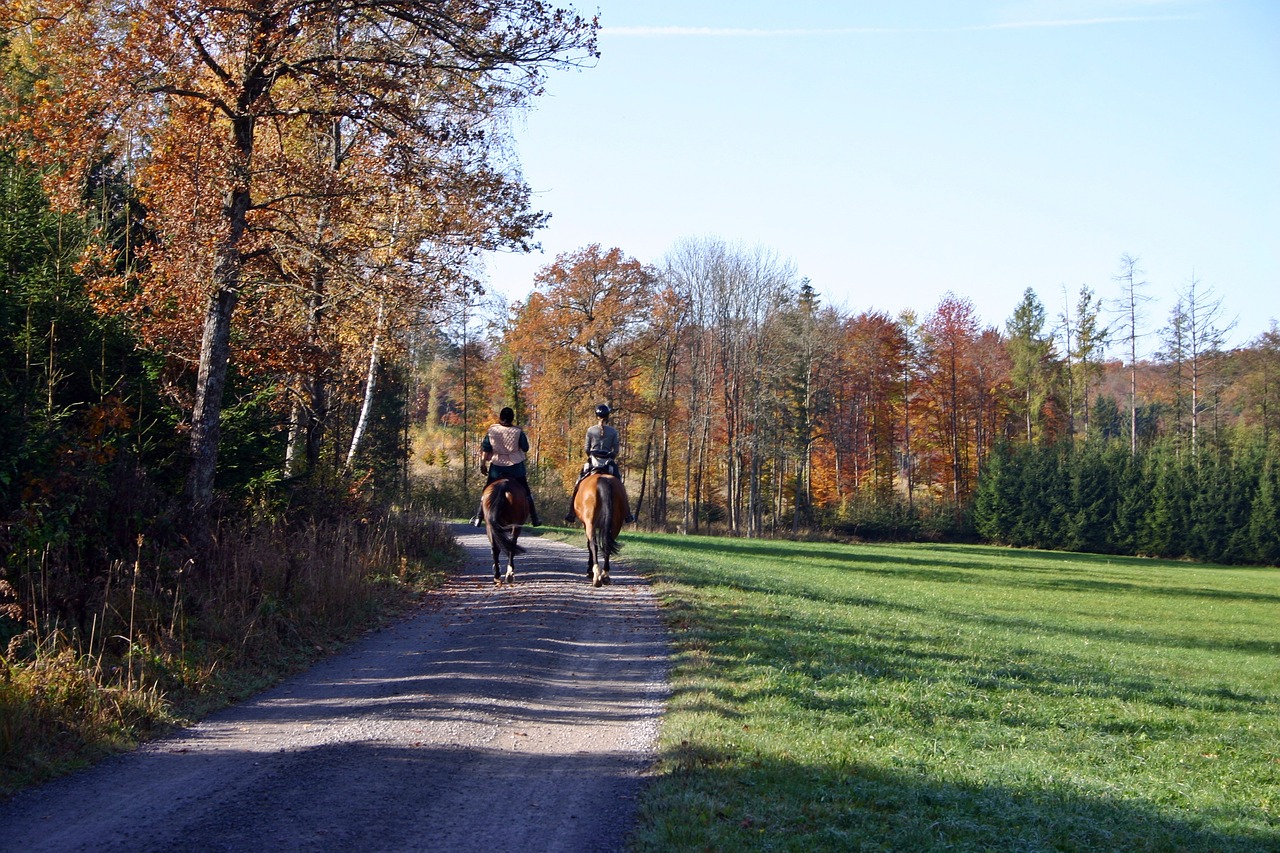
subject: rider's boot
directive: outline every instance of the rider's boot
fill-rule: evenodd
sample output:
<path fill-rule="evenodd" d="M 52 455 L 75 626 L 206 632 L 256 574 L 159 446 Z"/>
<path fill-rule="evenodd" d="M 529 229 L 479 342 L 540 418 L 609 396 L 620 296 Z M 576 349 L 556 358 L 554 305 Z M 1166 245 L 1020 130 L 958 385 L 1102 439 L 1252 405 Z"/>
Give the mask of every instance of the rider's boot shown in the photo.
<path fill-rule="evenodd" d="M 476 512 L 470 520 L 471 524 L 477 527 L 484 527 L 483 512 L 483 507 L 481 506 Z"/>
<path fill-rule="evenodd" d="M 570 498 L 569 509 L 565 515 L 563 520 L 565 524 L 573 524 L 576 520 L 576 514 L 574 508 L 574 503 L 576 499 L 576 494 L 579 483 L 582 481 L 580 477 L 578 483 L 575 483 L 575 486 Z"/>
<path fill-rule="evenodd" d="M 533 526 L 540 526 L 540 522 L 531 492 L 530 491 L 528 500 L 529 506 L 529 512 L 530 524 Z"/>

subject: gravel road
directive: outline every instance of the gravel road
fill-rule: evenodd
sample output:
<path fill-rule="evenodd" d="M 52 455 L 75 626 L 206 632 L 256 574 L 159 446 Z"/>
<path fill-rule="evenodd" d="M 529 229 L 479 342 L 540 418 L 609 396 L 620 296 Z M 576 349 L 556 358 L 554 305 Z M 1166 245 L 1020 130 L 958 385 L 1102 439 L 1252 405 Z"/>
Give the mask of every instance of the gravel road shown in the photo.
<path fill-rule="evenodd" d="M 594 590 L 587 581 L 584 549 L 527 536 L 515 585 L 494 589 L 484 532 L 459 524 L 453 531 L 468 554 L 466 566 L 413 615 L 360 641 L 287 682 L 176 734 L 0 803 L 0 851 L 45 851 L 445 851 L 467 853 L 622 850 L 633 822 L 636 798 L 653 758 L 659 720 L 666 694 L 667 640 L 651 590 L 624 562 L 613 564 L 613 585 Z"/>

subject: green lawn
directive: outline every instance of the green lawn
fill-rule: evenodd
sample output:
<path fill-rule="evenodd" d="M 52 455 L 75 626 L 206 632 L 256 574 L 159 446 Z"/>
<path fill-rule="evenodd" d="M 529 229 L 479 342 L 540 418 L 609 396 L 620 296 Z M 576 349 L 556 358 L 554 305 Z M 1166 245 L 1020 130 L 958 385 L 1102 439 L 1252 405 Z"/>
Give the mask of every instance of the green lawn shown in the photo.
<path fill-rule="evenodd" d="M 638 851 L 1003 850 L 1280 851 L 1280 571 L 970 546 L 805 544 L 628 533 L 623 556 L 653 576 L 673 628 L 675 663 L 657 777 L 641 802 L 641 827 L 632 841 Z"/>

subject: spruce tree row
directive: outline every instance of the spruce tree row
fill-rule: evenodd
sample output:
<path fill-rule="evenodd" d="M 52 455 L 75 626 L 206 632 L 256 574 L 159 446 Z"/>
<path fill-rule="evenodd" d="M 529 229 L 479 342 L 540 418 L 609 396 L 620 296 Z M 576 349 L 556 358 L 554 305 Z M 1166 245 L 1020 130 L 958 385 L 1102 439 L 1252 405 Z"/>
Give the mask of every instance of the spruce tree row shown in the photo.
<path fill-rule="evenodd" d="M 1280 565 L 1280 466 L 1275 463 L 1277 455 L 1256 442 L 1242 447 L 1200 448 L 1194 455 L 1184 441 L 1173 435 L 1134 453 L 1122 442 L 1063 443 L 1055 446 L 1001 445 L 984 471 L 974 501 L 974 523 L 979 534 L 991 541 L 1012 546 L 1172 558 L 1189 558 L 1217 563 Z"/>

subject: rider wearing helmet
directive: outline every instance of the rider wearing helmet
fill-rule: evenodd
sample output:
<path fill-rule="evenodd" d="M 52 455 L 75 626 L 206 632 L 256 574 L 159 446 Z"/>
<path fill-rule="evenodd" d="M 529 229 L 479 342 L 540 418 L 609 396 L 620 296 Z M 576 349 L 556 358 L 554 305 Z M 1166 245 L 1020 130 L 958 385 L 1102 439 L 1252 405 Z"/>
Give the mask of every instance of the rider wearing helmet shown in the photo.
<path fill-rule="evenodd" d="M 588 428 L 585 439 L 585 451 L 588 458 L 583 465 L 571 496 L 569 512 L 565 516 L 565 523 L 572 523 L 576 518 L 574 507 L 578 486 L 585 477 L 592 473 L 607 473 L 617 477 L 621 477 L 616 458 L 620 450 L 620 441 L 618 432 L 608 421 L 611 414 L 610 406 L 602 402 L 594 408 L 598 423 Z M 625 520 L 632 521 L 630 516 Z"/>
<path fill-rule="evenodd" d="M 530 521 L 533 526 L 540 525 L 531 489 L 528 485 L 525 458 L 530 447 L 528 437 L 521 428 L 514 425 L 514 411 L 509 407 L 504 407 L 499 414 L 499 423 L 491 425 L 481 444 L 482 455 L 481 472 L 487 474 L 486 486 L 497 479 L 511 479 L 523 485 L 527 493 Z M 470 520 L 475 526 L 484 526 L 482 506 Z"/>

